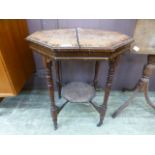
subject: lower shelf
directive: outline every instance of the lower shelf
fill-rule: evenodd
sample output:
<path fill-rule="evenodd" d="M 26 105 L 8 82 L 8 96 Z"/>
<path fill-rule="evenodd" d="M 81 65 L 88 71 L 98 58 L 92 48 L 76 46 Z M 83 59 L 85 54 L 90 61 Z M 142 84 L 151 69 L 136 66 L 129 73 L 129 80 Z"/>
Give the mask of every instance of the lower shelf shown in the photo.
<path fill-rule="evenodd" d="M 91 101 L 94 97 L 95 95 L 95 91 L 94 87 L 93 87 L 90 85 L 86 83 L 80 82 L 72 82 L 63 87 L 62 92 L 62 96 L 67 100 L 70 102 L 74 102 L 72 103 L 77 102 L 75 103 L 79 102 L 81 103 L 83 102 L 87 102 Z"/>

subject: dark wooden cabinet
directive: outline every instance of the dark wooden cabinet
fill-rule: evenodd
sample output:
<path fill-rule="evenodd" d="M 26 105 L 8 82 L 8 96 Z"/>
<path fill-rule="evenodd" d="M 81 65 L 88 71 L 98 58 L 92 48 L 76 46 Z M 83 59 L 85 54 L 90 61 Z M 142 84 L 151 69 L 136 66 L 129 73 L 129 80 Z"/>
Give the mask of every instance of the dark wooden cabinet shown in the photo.
<path fill-rule="evenodd" d="M 35 66 L 33 58 L 32 52 L 28 47 L 27 43 L 24 38 L 28 35 L 28 29 L 26 20 L 0 20 L 0 97 L 12 96 L 17 95 L 25 83 L 26 81 L 35 70 Z"/>

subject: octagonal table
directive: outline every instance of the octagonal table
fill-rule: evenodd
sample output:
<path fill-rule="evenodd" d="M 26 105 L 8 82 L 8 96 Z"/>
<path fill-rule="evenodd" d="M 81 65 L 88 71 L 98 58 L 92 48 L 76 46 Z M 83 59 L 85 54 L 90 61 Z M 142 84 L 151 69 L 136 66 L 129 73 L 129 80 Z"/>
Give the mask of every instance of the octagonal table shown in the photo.
<path fill-rule="evenodd" d="M 57 115 L 65 105 L 69 102 L 73 103 L 82 102 L 88 102 L 96 109 L 100 116 L 99 122 L 96 126 L 100 126 L 102 125 L 105 114 L 107 108 L 107 104 L 112 84 L 112 81 L 118 59 L 123 53 L 129 49 L 133 39 L 126 35 L 116 32 L 108 31 L 93 29 L 86 29 L 78 28 L 76 29 L 58 29 L 42 31 L 35 32 L 26 38 L 28 40 L 30 48 L 34 50 L 42 55 L 44 59 L 45 67 L 47 71 L 47 78 L 50 98 L 51 100 L 51 113 L 54 125 L 54 129 L 57 129 Z M 95 71 L 93 82 L 93 87 L 85 83 L 77 82 L 76 81 L 68 84 L 62 88 L 62 83 L 61 60 L 91 60 L 95 61 Z M 105 60 L 109 62 L 109 68 L 106 85 L 103 103 L 99 106 L 92 102 L 92 100 L 95 95 L 95 90 L 97 82 L 98 73 L 99 67 L 99 62 Z M 56 68 L 58 83 L 59 97 L 63 96 L 67 101 L 60 107 L 57 106 L 55 102 L 54 90 L 54 86 L 53 75 L 51 71 L 51 66 L 56 66 Z"/>

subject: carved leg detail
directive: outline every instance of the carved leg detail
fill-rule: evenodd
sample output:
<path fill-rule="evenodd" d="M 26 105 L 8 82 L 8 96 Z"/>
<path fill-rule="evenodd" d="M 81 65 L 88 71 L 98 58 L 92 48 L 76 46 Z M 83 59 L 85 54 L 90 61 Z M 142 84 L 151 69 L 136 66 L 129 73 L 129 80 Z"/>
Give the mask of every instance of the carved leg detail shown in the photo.
<path fill-rule="evenodd" d="M 51 66 L 54 64 L 52 64 L 53 62 L 51 60 L 45 59 L 45 65 L 47 74 L 46 78 L 47 78 L 49 93 L 51 102 L 51 114 L 53 121 L 55 131 L 57 128 L 57 108 L 55 104 L 54 89 L 54 85 L 52 73 Z"/>
<path fill-rule="evenodd" d="M 113 59 L 115 60 L 110 60 L 109 64 L 109 68 L 107 80 L 105 91 L 104 99 L 103 103 L 100 108 L 100 120 L 98 124 L 97 125 L 97 126 L 101 126 L 103 123 L 103 122 L 105 115 L 107 107 L 107 104 L 111 89 L 112 85 L 112 82 L 115 70 L 117 65 L 118 59 L 118 58 Z"/>

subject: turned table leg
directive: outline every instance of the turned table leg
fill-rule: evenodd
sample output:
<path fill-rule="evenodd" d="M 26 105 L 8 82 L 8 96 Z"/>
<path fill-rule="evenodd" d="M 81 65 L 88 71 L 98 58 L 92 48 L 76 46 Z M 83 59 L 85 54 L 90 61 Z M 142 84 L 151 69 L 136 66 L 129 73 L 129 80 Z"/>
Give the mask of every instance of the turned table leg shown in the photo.
<path fill-rule="evenodd" d="M 59 60 L 57 61 L 56 62 L 56 69 L 58 81 L 57 83 L 58 87 L 58 90 L 59 100 L 61 97 L 62 83 L 62 78 L 61 65 L 61 61 Z"/>
<path fill-rule="evenodd" d="M 51 68 L 53 65 L 53 61 L 49 60 L 50 59 L 45 58 L 45 65 L 47 74 L 46 77 L 48 85 L 50 99 L 51 101 L 51 114 L 53 121 L 55 131 L 57 128 L 57 108 L 55 104 L 54 89 L 53 75 L 52 72 Z"/>
<path fill-rule="evenodd" d="M 104 99 L 103 103 L 100 107 L 99 111 L 100 115 L 100 120 L 98 124 L 97 125 L 97 126 L 101 126 L 103 123 L 103 122 L 105 115 L 107 107 L 107 104 L 111 89 L 112 85 L 112 82 L 114 74 L 117 64 L 119 58 L 117 58 L 119 57 L 115 58 L 109 61 L 109 68 L 107 80 L 105 91 Z"/>
<path fill-rule="evenodd" d="M 143 83 L 143 90 L 145 98 L 147 102 L 147 104 L 148 104 L 153 108 L 155 109 L 155 104 L 152 103 L 148 95 L 149 80 L 153 73 L 155 69 L 155 55 L 148 55 L 148 63 L 145 67 L 144 65 L 143 78 L 141 80 Z"/>
<path fill-rule="evenodd" d="M 147 62 L 148 63 L 144 66 L 142 78 L 139 81 L 135 89 L 135 90 L 130 98 L 121 106 L 112 114 L 113 119 L 114 118 L 122 112 L 120 111 L 123 111 L 130 103 L 130 101 L 134 99 L 134 96 L 135 98 L 138 91 L 143 91 L 144 95 L 145 98 L 147 102 L 151 107 L 155 109 L 155 106 L 151 101 L 148 95 L 148 92 L 149 80 L 152 75 L 155 68 L 155 55 L 148 55 Z"/>

